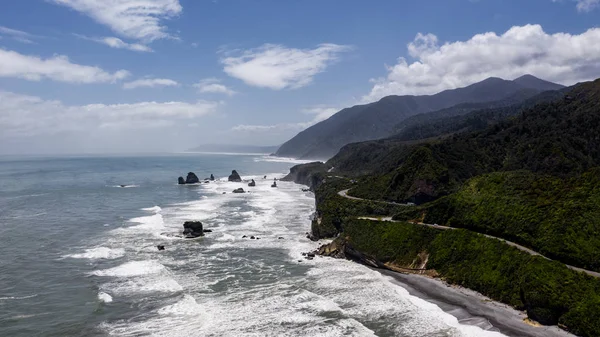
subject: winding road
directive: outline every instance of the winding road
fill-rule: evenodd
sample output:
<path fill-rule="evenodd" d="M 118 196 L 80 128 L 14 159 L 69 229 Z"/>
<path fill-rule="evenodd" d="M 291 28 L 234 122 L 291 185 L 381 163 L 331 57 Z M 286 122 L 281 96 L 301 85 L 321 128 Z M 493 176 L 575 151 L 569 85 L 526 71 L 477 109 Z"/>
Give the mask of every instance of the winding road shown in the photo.
<path fill-rule="evenodd" d="M 531 249 L 510 241 L 497 237 L 485 234 L 477 233 L 486 237 L 504 242 L 508 245 L 516 248 L 531 255 L 539 256 L 548 260 L 553 260 Z M 345 198 L 353 200 L 375 202 L 395 205 L 404 206 L 410 206 L 412 205 L 385 201 L 373 200 L 349 196 L 347 193 L 349 189 L 338 191 L 338 195 Z M 460 229 L 462 228 L 451 227 L 434 224 L 411 222 L 411 223 L 441 230 L 453 230 Z M 569 269 L 584 273 L 596 278 L 600 278 L 600 272 L 596 272 L 565 264 Z M 373 217 L 358 217 L 359 219 L 379 221 L 398 222 L 405 222 L 392 220 L 392 217 L 377 218 Z"/>

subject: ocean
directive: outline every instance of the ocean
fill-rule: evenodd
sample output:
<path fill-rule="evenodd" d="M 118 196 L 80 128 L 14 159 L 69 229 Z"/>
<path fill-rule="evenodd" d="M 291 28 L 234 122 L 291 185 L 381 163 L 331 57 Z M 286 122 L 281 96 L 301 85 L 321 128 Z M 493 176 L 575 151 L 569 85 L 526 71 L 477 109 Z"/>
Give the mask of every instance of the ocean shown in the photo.
<path fill-rule="evenodd" d="M 314 209 L 314 195 L 291 182 L 278 182 L 278 188 L 271 188 L 272 179 L 283 177 L 297 161 L 260 155 L 206 154 L 173 154 L 149 156 L 0 157 L 0 336 L 408 336 L 503 336 L 499 333 L 459 323 L 457 319 L 433 304 L 411 295 L 391 278 L 364 266 L 348 261 L 326 258 L 304 259 L 302 254 L 321 245 L 305 238 Z M 182 239 L 183 222 L 197 219 L 213 232 L 196 239 Z M 197 185 L 177 185 L 177 178 L 194 171 L 201 179 L 214 174 L 216 181 Z M 235 168 L 244 179 L 256 179 L 256 187 L 248 187 L 246 183 L 227 182 L 227 177 Z M 230 193 L 239 186 L 250 192 L 243 194 Z M 159 251 L 156 245 L 165 245 L 165 251 Z M 260 237 L 252 241 L 243 235 Z"/>

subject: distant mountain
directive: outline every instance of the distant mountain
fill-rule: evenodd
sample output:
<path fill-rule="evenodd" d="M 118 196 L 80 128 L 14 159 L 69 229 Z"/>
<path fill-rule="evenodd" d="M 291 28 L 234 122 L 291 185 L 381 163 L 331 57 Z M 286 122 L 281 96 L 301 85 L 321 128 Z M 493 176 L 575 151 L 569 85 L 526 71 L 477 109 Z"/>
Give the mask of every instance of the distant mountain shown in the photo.
<path fill-rule="evenodd" d="M 193 152 L 216 153 L 257 153 L 272 154 L 277 150 L 279 146 L 260 146 L 246 145 L 224 144 L 205 144 L 194 148 L 186 150 L 186 152 Z"/>
<path fill-rule="evenodd" d="M 508 100 L 504 105 L 509 105 L 529 98 L 543 91 L 560 89 L 564 86 L 542 80 L 530 75 L 526 75 L 512 81 L 495 78 L 489 78 L 481 82 L 462 88 L 444 91 L 434 95 L 418 96 L 387 96 L 376 102 L 364 105 L 359 105 L 341 110 L 326 120 L 314 125 L 300 133 L 280 147 L 275 154 L 279 156 L 307 159 L 324 159 L 332 157 L 343 146 L 350 143 L 377 139 L 389 136 L 398 131 L 399 123 L 414 115 L 435 111 L 466 103 L 481 103 Z"/>

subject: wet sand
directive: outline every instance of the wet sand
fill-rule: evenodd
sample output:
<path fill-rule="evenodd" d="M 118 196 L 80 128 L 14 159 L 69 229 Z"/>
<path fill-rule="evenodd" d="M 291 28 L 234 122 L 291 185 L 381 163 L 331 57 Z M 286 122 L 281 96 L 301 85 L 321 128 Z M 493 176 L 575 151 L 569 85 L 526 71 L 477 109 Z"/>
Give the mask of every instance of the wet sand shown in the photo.
<path fill-rule="evenodd" d="M 527 317 L 524 312 L 518 311 L 507 305 L 492 300 L 472 290 L 460 287 L 451 286 L 439 280 L 420 275 L 399 273 L 387 270 L 378 269 L 384 275 L 391 276 L 399 285 L 408 290 L 410 294 L 435 304 L 450 314 L 458 318 L 460 323 L 474 325 L 490 331 L 498 331 L 508 336 L 515 337 L 572 337 L 576 336 L 554 326 L 534 326 L 523 321 Z"/>

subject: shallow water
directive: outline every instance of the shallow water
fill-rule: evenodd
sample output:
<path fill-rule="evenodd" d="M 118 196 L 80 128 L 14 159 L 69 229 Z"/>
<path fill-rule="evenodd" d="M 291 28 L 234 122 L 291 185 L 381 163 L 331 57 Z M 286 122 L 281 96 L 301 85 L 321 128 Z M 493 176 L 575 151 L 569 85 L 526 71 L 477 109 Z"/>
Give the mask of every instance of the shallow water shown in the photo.
<path fill-rule="evenodd" d="M 305 261 L 300 254 L 319 246 L 305 238 L 314 208 L 314 196 L 292 183 L 278 181 L 278 188 L 269 187 L 273 177 L 282 177 L 295 162 L 259 156 L 189 154 L 147 157 L 8 158 L 0 161 L 0 231 L 3 241 L 0 251 L 0 336 L 106 336 L 502 336 L 473 326 L 463 325 L 435 305 L 414 297 L 387 277 L 353 262 L 321 258 Z M 182 223 L 187 220 L 199 220 L 213 232 L 200 239 L 181 239 Z M 219 181 L 193 186 L 177 186 L 176 177 L 193 170 L 202 178 L 213 173 Z M 255 178 L 257 187 L 225 181 L 231 169 L 237 169 L 244 179 Z M 249 190 L 247 194 L 231 194 L 232 190 L 239 187 Z M 244 234 L 258 236 L 260 240 L 243 239 Z M 158 244 L 165 245 L 166 251 L 157 251 Z M 134 187 L 121 189 L 121 183 Z"/>

